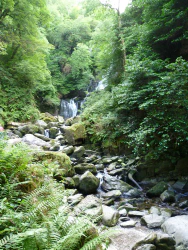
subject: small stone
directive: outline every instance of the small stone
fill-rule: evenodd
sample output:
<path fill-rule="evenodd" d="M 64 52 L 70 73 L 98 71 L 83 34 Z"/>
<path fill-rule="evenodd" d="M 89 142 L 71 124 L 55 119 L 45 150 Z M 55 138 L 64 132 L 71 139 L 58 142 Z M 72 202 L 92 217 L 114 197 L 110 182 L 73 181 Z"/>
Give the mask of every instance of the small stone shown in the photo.
<path fill-rule="evenodd" d="M 123 209 L 119 210 L 120 217 L 121 216 L 126 216 L 127 214 L 127 213 L 126 209 Z"/>
<path fill-rule="evenodd" d="M 137 211 L 129 211 L 128 214 L 129 216 L 136 217 L 141 217 L 147 214 L 145 212 Z"/>
<path fill-rule="evenodd" d="M 121 195 L 121 191 L 119 190 L 113 190 L 106 193 L 103 193 L 101 196 L 104 198 L 119 198 Z"/>
<path fill-rule="evenodd" d="M 102 223 L 107 226 L 115 226 L 117 224 L 119 217 L 119 212 L 116 210 L 110 207 L 103 205 L 102 204 L 103 214 Z"/>
<path fill-rule="evenodd" d="M 141 222 L 142 225 L 146 225 L 149 228 L 156 228 L 161 226 L 164 221 L 165 220 L 163 216 L 160 216 L 156 214 L 148 214 L 150 215 L 146 215 L 142 217 L 140 222 Z"/>
<path fill-rule="evenodd" d="M 132 220 L 128 220 L 130 221 L 122 222 L 120 225 L 121 227 L 126 228 L 134 227 L 135 226 L 137 222 Z"/>
<path fill-rule="evenodd" d="M 181 202 L 179 205 L 180 208 L 187 208 L 188 206 L 188 200 Z"/>

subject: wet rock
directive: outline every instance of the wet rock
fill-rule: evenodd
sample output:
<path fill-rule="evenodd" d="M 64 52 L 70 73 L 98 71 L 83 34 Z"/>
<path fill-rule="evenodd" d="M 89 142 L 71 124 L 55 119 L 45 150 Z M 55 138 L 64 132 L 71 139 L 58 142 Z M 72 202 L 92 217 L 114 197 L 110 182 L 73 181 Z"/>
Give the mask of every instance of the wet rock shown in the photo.
<path fill-rule="evenodd" d="M 135 226 L 137 222 L 132 220 L 128 220 L 130 221 L 122 222 L 120 225 L 121 227 L 126 228 L 135 227 Z"/>
<path fill-rule="evenodd" d="M 106 199 L 102 201 L 102 204 L 109 206 L 114 204 L 114 198 L 108 198 L 110 199 Z"/>
<path fill-rule="evenodd" d="M 99 179 L 94 176 L 91 172 L 87 171 L 80 177 L 79 190 L 84 194 L 90 194 L 95 193 L 98 187 L 99 187 L 99 183 L 100 183 Z"/>
<path fill-rule="evenodd" d="M 91 173 L 96 174 L 97 174 L 97 170 L 94 164 L 88 163 L 80 163 L 82 164 L 78 164 L 74 166 L 75 170 L 76 173 L 78 174 L 82 174 L 89 170 Z"/>
<path fill-rule="evenodd" d="M 79 185 L 80 179 L 80 176 L 79 175 L 75 175 L 71 178 L 73 178 L 75 185 L 76 189 Z"/>
<path fill-rule="evenodd" d="M 34 123 L 37 125 L 44 128 L 44 129 L 47 128 L 47 123 L 45 121 L 41 120 L 38 120 Z"/>
<path fill-rule="evenodd" d="M 148 244 L 153 244 L 157 238 L 157 234 L 155 233 L 151 233 L 148 235 L 147 236 L 136 243 L 131 250 L 136 250 L 140 248 L 138 247 L 143 247 L 141 246 Z"/>
<path fill-rule="evenodd" d="M 163 218 L 165 217 L 155 214 L 148 214 L 150 215 L 146 215 L 142 217 L 140 222 L 141 222 L 142 225 L 146 225 L 149 228 L 156 228 L 160 227 L 163 223 L 165 219 Z"/>
<path fill-rule="evenodd" d="M 148 197 L 159 197 L 168 187 L 167 183 L 166 183 L 163 181 L 160 182 L 153 187 L 146 192 L 148 193 L 146 193 Z"/>
<path fill-rule="evenodd" d="M 104 170 L 104 165 L 102 164 L 96 164 L 95 166 L 98 171 L 103 170 Z"/>
<path fill-rule="evenodd" d="M 111 171 L 110 170 L 108 174 L 114 176 L 121 175 L 123 172 L 123 168 L 118 168 L 120 169 L 116 169 Z"/>
<path fill-rule="evenodd" d="M 175 195 L 173 191 L 165 190 L 160 196 L 161 200 L 164 202 L 174 202 L 175 200 Z"/>
<path fill-rule="evenodd" d="M 166 219 L 171 217 L 172 213 L 172 211 L 170 209 L 166 208 L 162 208 L 154 206 L 152 206 L 149 211 L 150 214 L 154 214 L 161 215 Z"/>
<path fill-rule="evenodd" d="M 187 231 L 188 227 L 188 215 L 181 215 L 183 216 L 178 216 L 172 217 L 168 219 L 163 223 L 161 227 L 165 233 L 169 234 L 171 236 L 175 239 L 176 243 L 177 249 L 188 249 L 188 235 Z"/>
<path fill-rule="evenodd" d="M 114 191 L 110 191 L 106 193 L 102 193 L 101 196 L 104 198 L 112 198 L 116 199 L 120 197 L 121 195 L 121 191 L 119 190 L 112 190 Z"/>
<path fill-rule="evenodd" d="M 60 149 L 60 145 L 57 141 L 53 146 L 50 147 L 50 150 L 53 151 L 59 151 Z"/>
<path fill-rule="evenodd" d="M 132 189 L 127 192 L 126 191 L 126 195 L 132 197 L 133 198 L 137 198 L 141 196 L 143 192 L 142 191 L 137 189 L 138 188 L 134 188 Z"/>
<path fill-rule="evenodd" d="M 80 158 L 84 155 L 85 151 L 85 148 L 82 146 L 78 146 L 80 147 L 75 147 L 74 152 L 72 155 L 72 157 L 76 158 L 77 159 L 82 159 Z"/>
<path fill-rule="evenodd" d="M 107 226 L 111 227 L 116 225 L 118 221 L 119 217 L 119 212 L 116 210 L 110 207 L 103 205 L 102 204 L 103 215 L 102 219 L 102 223 Z"/>
<path fill-rule="evenodd" d="M 115 162 L 114 162 L 110 164 L 106 169 L 108 172 L 114 170 L 116 167 L 117 163 Z"/>
<path fill-rule="evenodd" d="M 49 129 L 53 127 L 58 127 L 59 125 L 59 123 L 57 122 L 49 122 L 47 125 L 48 130 Z"/>
<path fill-rule="evenodd" d="M 32 135 L 36 133 L 44 134 L 44 129 L 42 127 L 32 124 L 27 124 L 23 126 L 19 126 L 18 129 L 18 131 L 23 135 L 21 136 L 28 134 L 32 134 Z"/>

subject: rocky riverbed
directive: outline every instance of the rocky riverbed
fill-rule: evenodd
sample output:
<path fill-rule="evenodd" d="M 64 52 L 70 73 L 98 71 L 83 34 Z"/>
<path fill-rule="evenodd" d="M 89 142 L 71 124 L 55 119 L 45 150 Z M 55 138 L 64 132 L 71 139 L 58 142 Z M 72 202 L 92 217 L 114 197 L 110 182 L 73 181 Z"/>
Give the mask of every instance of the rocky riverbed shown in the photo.
<path fill-rule="evenodd" d="M 98 223 L 102 226 L 113 227 L 117 232 L 114 237 L 111 237 L 111 243 L 108 250 L 174 250 L 184 250 L 188 249 L 188 201 L 187 197 L 188 181 L 187 177 L 169 179 L 162 177 L 158 177 L 151 179 L 146 179 L 138 183 L 134 180 L 134 176 L 138 160 L 126 155 L 116 156 L 104 155 L 100 152 L 87 149 L 84 143 L 86 136 L 85 129 L 78 116 L 64 121 L 62 117 L 56 117 L 46 114 L 43 120 L 39 120 L 34 124 L 28 124 L 10 123 L 6 131 L 9 138 L 8 141 L 10 145 L 18 143 L 26 143 L 35 150 L 36 157 L 48 159 L 58 162 L 58 167 L 54 170 L 53 177 L 58 181 L 63 180 L 65 187 L 72 190 L 72 194 L 67 200 L 71 207 L 74 215 L 85 214 L 94 218 L 101 218 Z"/>

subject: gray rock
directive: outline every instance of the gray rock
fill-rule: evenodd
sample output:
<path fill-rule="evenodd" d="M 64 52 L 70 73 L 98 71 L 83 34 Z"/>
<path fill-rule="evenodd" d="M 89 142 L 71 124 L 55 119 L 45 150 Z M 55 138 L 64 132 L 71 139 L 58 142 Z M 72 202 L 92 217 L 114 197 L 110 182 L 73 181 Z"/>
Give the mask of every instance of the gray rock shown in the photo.
<path fill-rule="evenodd" d="M 71 155 L 74 151 L 74 147 L 72 146 L 68 146 L 64 148 L 60 151 L 68 155 Z"/>
<path fill-rule="evenodd" d="M 102 222 L 103 224 L 110 227 L 113 226 L 115 226 L 117 224 L 119 217 L 119 212 L 116 210 L 110 207 L 103 205 L 102 206 L 103 213 Z"/>
<path fill-rule="evenodd" d="M 73 152 L 72 157 L 76 158 L 77 159 L 82 159 L 80 158 L 84 155 L 85 151 L 85 148 L 82 146 L 78 146 L 80 147 L 75 147 L 74 154 Z"/>
<path fill-rule="evenodd" d="M 99 179 L 94 176 L 91 172 L 87 171 L 80 177 L 80 180 L 79 187 L 78 187 L 81 192 L 81 193 L 86 194 L 90 194 L 95 193 L 98 187 L 99 187 L 99 183 L 100 183 Z"/>
<path fill-rule="evenodd" d="M 46 142 L 41 139 L 37 137 L 32 134 L 27 134 L 22 138 L 22 142 L 23 142 L 29 145 L 34 145 L 47 148 L 50 148 L 50 143 Z"/>
<path fill-rule="evenodd" d="M 120 210 L 118 209 L 120 216 L 126 216 L 127 214 L 127 212 L 125 208 L 124 208 Z"/>
<path fill-rule="evenodd" d="M 156 244 L 157 249 L 172 250 L 175 250 L 175 245 L 176 243 L 174 239 L 172 238 L 174 237 L 172 237 L 167 234 L 157 234 L 157 237 L 155 241 L 155 246 Z"/>
<path fill-rule="evenodd" d="M 106 193 L 102 193 L 101 196 L 104 198 L 115 198 L 115 199 L 120 197 L 121 195 L 121 191 L 119 190 L 112 190 L 114 191 L 110 191 Z"/>
<path fill-rule="evenodd" d="M 75 188 L 75 183 L 73 178 L 71 177 L 65 177 L 63 181 L 64 184 L 66 188 Z"/>
<path fill-rule="evenodd" d="M 50 138 L 49 138 L 44 135 L 37 133 L 34 134 L 34 135 L 39 138 L 47 142 L 51 141 L 50 140 Z"/>
<path fill-rule="evenodd" d="M 157 234 L 155 233 L 151 233 L 144 238 L 138 241 L 131 249 L 132 250 L 136 250 L 140 248 L 138 247 L 142 247 L 144 245 L 150 244 L 154 245 L 152 244 L 156 241 L 157 237 Z"/>
<path fill-rule="evenodd" d="M 136 247 L 136 250 L 156 250 L 156 246 L 152 244 L 145 244 L 141 246 L 140 245 L 137 249 Z"/>
<path fill-rule="evenodd" d="M 128 220 L 130 221 L 122 222 L 120 225 L 121 227 L 126 228 L 135 227 L 135 226 L 137 222 L 132 220 Z"/>
<path fill-rule="evenodd" d="M 82 174 L 89 170 L 91 173 L 96 174 L 97 174 L 97 170 L 94 164 L 90 163 L 82 163 L 74 166 L 75 170 L 76 173 L 78 174 Z"/>
<path fill-rule="evenodd" d="M 175 195 L 173 191 L 165 190 L 160 196 L 161 200 L 164 202 L 174 202 L 175 200 Z"/>
<path fill-rule="evenodd" d="M 187 208 L 188 206 L 188 200 L 181 202 L 179 205 L 180 208 Z"/>
<path fill-rule="evenodd" d="M 160 182 L 155 185 L 155 186 L 148 190 L 146 194 L 147 194 L 148 197 L 159 197 L 168 187 L 167 183 L 166 183 L 163 181 Z"/>
<path fill-rule="evenodd" d="M 161 226 L 165 219 L 163 218 L 165 217 L 155 214 L 148 214 L 150 215 L 146 215 L 141 218 L 141 223 L 142 225 L 146 225 L 149 228 L 157 228 Z"/>
<path fill-rule="evenodd" d="M 74 211 L 75 214 L 78 215 L 83 214 L 91 216 L 95 219 L 100 216 L 102 215 L 102 209 L 101 200 L 96 197 L 93 195 L 87 195 L 84 199 L 83 198 L 79 204 L 75 206 Z"/>
<path fill-rule="evenodd" d="M 176 242 L 176 246 L 178 246 L 181 250 L 181 248 L 185 250 L 188 249 L 188 232 L 187 234 L 188 226 L 188 215 L 183 215 L 181 216 L 171 217 L 164 222 L 161 227 L 162 227 L 163 231 L 171 236 L 173 236 Z"/>
<path fill-rule="evenodd" d="M 68 199 L 68 203 L 73 206 L 74 205 L 78 204 L 83 198 L 84 198 L 82 194 L 76 194 L 72 196 L 69 196 Z"/>
<path fill-rule="evenodd" d="M 146 215 L 146 212 L 140 211 L 129 211 L 128 214 L 130 217 L 141 217 Z"/>
<path fill-rule="evenodd" d="M 47 123 L 42 120 L 38 120 L 34 123 L 36 123 L 36 125 L 38 125 L 44 128 L 44 129 L 47 128 Z"/>
<path fill-rule="evenodd" d="M 142 194 L 143 192 L 140 190 L 136 188 L 134 188 L 132 189 L 127 192 L 126 191 L 126 195 L 131 197 L 134 198 L 139 198 Z"/>
<path fill-rule="evenodd" d="M 117 163 L 115 162 L 113 163 L 111 163 L 106 169 L 108 172 L 114 170 L 116 167 Z"/>
<path fill-rule="evenodd" d="M 50 147 L 50 151 L 59 151 L 60 147 L 60 144 L 56 142 L 53 146 Z"/>
<path fill-rule="evenodd" d="M 49 129 L 53 127 L 58 127 L 59 125 L 59 123 L 57 122 L 49 122 L 47 126 L 48 130 Z"/>
<path fill-rule="evenodd" d="M 154 206 L 152 206 L 149 211 L 150 214 L 154 214 L 161 215 L 165 218 L 167 218 L 171 217 L 172 213 L 172 211 L 170 209 L 166 208 L 162 208 Z"/>

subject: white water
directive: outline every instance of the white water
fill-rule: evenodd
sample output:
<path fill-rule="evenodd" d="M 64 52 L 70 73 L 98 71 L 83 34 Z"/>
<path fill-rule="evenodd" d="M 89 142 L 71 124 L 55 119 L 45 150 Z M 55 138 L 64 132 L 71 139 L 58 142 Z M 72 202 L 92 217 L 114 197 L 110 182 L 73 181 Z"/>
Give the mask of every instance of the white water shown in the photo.
<path fill-rule="evenodd" d="M 76 104 L 74 100 L 75 99 L 72 99 L 68 100 L 61 100 L 60 111 L 60 115 L 64 117 L 64 119 L 67 119 L 71 117 L 75 117 L 77 115 L 78 109 Z"/>

